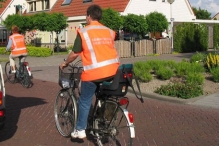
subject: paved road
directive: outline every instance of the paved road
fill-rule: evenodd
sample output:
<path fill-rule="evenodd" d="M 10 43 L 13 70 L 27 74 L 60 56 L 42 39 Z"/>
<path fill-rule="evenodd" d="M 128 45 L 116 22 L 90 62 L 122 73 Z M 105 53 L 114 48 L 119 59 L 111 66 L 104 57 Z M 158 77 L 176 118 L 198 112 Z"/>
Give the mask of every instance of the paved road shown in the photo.
<path fill-rule="evenodd" d="M 0 146 L 60 146 L 83 145 L 89 146 L 96 145 L 94 139 L 90 136 L 83 141 L 76 141 L 70 138 L 65 138 L 60 135 L 55 128 L 53 112 L 53 106 L 55 98 L 60 88 L 57 83 L 57 79 L 56 75 L 58 75 L 57 67 L 66 55 L 54 56 L 46 58 L 41 58 L 29 57 L 28 60 L 30 63 L 35 79 L 33 80 L 34 84 L 33 88 L 27 89 L 23 88 L 20 84 L 10 84 L 6 81 L 7 109 L 7 118 L 5 128 L 0 131 Z M 219 146 L 219 110 L 217 107 L 205 106 L 202 104 L 185 104 L 181 102 L 172 102 L 144 97 L 145 101 L 143 104 L 134 97 L 130 92 L 127 96 L 130 97 L 131 102 L 130 103 L 129 109 L 134 115 L 135 120 L 136 136 L 134 143 L 134 146 L 171 146 L 169 145 L 178 146 Z M 191 54 L 184 55 L 179 54 L 177 59 L 189 57 Z M 134 59 L 123 59 L 124 62 L 129 62 L 134 61 Z M 203 101 L 204 97 L 195 103 Z M 216 101 L 218 96 L 214 95 Z M 138 58 L 143 60 L 146 58 Z M 162 55 L 158 59 L 163 57 Z M 168 56 L 163 58 L 169 58 Z"/>
<path fill-rule="evenodd" d="M 136 136 L 134 143 L 134 146 L 171 146 L 169 145 L 178 146 L 219 146 L 219 110 L 215 108 L 208 108 L 201 106 L 195 106 L 175 103 L 158 100 L 145 97 L 145 101 L 142 105 L 131 93 L 129 96 L 131 101 L 130 104 L 129 109 L 134 115 L 135 120 Z M 91 137 L 83 141 L 75 141 L 70 138 L 65 138 L 60 135 L 55 128 L 53 112 L 53 106 L 56 95 L 60 88 L 56 83 L 34 79 L 34 88 L 26 89 L 19 84 L 13 84 L 6 83 L 7 95 L 7 118 L 5 128 L 0 133 L 0 146 L 63 146 L 82 145 L 91 146 L 95 145 L 95 140 Z"/>

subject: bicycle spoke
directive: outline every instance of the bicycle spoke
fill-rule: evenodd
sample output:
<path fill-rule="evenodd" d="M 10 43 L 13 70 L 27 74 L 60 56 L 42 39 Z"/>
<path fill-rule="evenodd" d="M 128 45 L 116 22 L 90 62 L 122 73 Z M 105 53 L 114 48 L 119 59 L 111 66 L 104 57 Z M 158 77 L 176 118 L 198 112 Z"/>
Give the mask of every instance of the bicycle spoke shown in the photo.
<path fill-rule="evenodd" d="M 69 93 L 68 91 L 64 90 L 62 92 L 61 90 L 57 97 L 55 103 L 54 109 L 55 117 L 55 121 L 57 129 L 62 136 L 66 137 L 70 136 L 70 135 L 74 128 L 76 120 L 76 107 L 75 103 L 73 99 Z"/>
<path fill-rule="evenodd" d="M 131 146 L 132 144 L 132 140 L 130 132 L 130 127 L 128 126 L 128 122 L 125 115 L 124 114 L 123 110 L 120 108 L 119 107 L 115 114 L 115 111 L 111 109 L 115 109 L 116 107 L 115 108 L 116 103 L 111 101 L 108 101 L 107 99 L 106 103 L 107 104 L 104 114 L 104 119 L 108 121 L 99 120 L 95 120 L 94 123 L 95 123 L 94 126 L 95 129 L 99 129 L 99 131 L 100 132 L 96 133 L 98 145 L 102 146 L 106 145 L 113 146 Z M 110 122 L 109 120 L 110 118 Z"/>
<path fill-rule="evenodd" d="M 16 74 L 12 73 L 11 74 L 11 69 L 10 62 L 7 62 L 5 65 L 5 72 L 7 79 L 9 82 L 14 84 L 16 81 Z"/>

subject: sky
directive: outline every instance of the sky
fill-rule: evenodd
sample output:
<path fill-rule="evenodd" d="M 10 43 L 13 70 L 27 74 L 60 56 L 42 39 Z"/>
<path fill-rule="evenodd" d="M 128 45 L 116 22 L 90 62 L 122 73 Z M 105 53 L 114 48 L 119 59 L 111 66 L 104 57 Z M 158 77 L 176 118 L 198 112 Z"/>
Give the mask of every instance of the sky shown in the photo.
<path fill-rule="evenodd" d="M 219 0 L 189 0 L 192 7 L 200 8 L 206 10 L 211 13 L 211 17 L 215 16 L 218 12 L 219 14 Z"/>

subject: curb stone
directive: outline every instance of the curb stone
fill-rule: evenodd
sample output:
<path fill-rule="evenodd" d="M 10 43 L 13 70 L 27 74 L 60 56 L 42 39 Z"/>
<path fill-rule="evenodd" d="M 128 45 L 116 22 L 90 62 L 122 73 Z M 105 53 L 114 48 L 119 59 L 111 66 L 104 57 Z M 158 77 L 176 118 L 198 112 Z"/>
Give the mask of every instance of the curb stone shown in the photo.
<path fill-rule="evenodd" d="M 142 92 L 142 96 L 145 97 L 159 100 L 171 102 L 175 103 L 186 104 L 190 104 L 205 97 L 205 95 L 200 96 L 188 99 L 182 99 L 177 97 L 173 97 L 161 95 L 156 93 L 144 92 Z M 133 94 L 134 94 L 133 90 L 130 88 L 129 87 L 128 92 L 129 92 Z M 140 96 L 140 92 L 138 91 L 136 91 L 136 93 L 139 97 Z"/>

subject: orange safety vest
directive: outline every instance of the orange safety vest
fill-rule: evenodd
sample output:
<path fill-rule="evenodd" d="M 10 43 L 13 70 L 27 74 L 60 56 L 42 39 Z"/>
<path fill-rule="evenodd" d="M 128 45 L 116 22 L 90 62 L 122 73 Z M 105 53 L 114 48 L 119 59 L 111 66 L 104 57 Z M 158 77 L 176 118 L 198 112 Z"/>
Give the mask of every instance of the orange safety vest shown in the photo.
<path fill-rule="evenodd" d="M 14 34 L 10 36 L 9 35 L 9 39 L 13 40 L 12 41 L 11 51 L 12 55 L 18 55 L 27 54 L 27 51 L 26 46 L 24 40 L 24 36 L 20 34 L 14 33 L 16 34 Z"/>
<path fill-rule="evenodd" d="M 83 69 L 84 69 L 81 76 L 82 81 L 92 81 L 101 79 L 109 77 L 115 75 L 120 63 L 119 62 L 119 57 L 116 50 L 114 46 L 115 32 L 112 30 L 104 26 L 100 23 L 94 20 L 91 24 L 83 28 L 78 30 L 78 32 L 81 38 L 82 42 L 82 50 L 83 50 L 80 54 L 82 61 L 83 65 Z"/>

